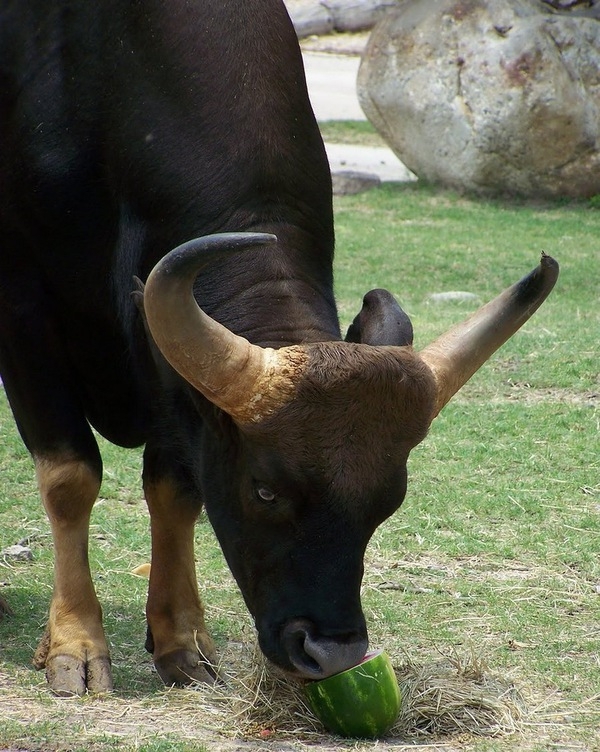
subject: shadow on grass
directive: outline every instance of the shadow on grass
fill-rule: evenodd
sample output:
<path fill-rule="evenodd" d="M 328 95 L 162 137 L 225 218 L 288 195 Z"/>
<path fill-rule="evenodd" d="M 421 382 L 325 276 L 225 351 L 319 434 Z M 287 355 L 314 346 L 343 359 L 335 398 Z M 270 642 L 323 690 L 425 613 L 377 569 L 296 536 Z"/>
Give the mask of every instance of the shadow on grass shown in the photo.
<path fill-rule="evenodd" d="M 103 606 L 105 615 L 104 624 L 111 651 L 111 655 L 115 694 L 125 699 L 132 699 L 164 690 L 164 686 L 154 669 L 151 656 L 144 648 L 146 629 L 145 619 L 133 605 L 104 600 Z M 34 653 L 45 629 L 49 604 L 47 599 L 23 587 L 11 587 L 3 596 L 9 604 L 12 613 L 6 614 L 0 622 L 0 663 L 6 672 L 11 675 L 22 674 L 24 670 L 32 673 L 31 685 L 38 684 L 38 675 L 32 663 Z"/>
<path fill-rule="evenodd" d="M 534 198 L 512 194 L 478 194 L 473 192 L 456 190 L 430 183 L 423 179 L 413 181 L 401 182 L 392 181 L 388 182 L 384 181 L 377 187 L 372 192 L 382 192 L 390 196 L 413 195 L 453 203 L 469 202 L 481 205 L 514 210 L 520 209 L 538 211 L 548 211 L 559 210 L 580 212 L 585 211 L 597 212 L 600 208 L 600 197 L 596 196 L 586 199 L 581 199 L 564 197 L 550 198 Z"/>

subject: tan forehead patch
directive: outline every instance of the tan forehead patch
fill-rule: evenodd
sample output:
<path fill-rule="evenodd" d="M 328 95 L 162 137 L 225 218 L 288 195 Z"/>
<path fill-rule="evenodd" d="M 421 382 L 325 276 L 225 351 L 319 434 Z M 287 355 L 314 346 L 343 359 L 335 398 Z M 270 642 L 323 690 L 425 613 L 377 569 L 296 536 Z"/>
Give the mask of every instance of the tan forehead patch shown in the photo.
<path fill-rule="evenodd" d="M 276 350 L 272 348 L 262 348 L 262 367 L 252 388 L 250 398 L 240 392 L 239 399 L 229 412 L 235 416 L 235 421 L 240 424 L 257 424 L 268 418 L 291 401 L 295 396 L 302 381 L 307 365 L 309 356 L 306 346 L 290 346 Z"/>

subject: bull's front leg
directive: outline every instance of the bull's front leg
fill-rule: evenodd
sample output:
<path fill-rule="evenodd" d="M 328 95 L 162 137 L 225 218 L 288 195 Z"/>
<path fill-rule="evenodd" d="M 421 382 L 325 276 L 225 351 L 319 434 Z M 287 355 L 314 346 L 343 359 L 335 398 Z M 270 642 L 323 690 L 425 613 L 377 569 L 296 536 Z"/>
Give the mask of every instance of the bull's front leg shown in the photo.
<path fill-rule="evenodd" d="M 185 685 L 195 681 L 212 682 L 216 679 L 214 645 L 206 629 L 203 609 L 198 592 L 194 554 L 194 531 L 199 509 L 198 500 L 192 500 L 170 479 L 151 480 L 144 478 L 144 489 L 151 518 L 152 558 L 147 606 L 148 636 L 146 647 L 152 654 L 157 671 L 166 685 Z"/>
<path fill-rule="evenodd" d="M 102 613 L 91 578 L 88 555 L 89 522 L 92 508 L 97 497 L 101 480 L 99 467 L 68 454 L 41 455 L 34 454 L 39 489 L 51 526 L 54 544 L 54 588 L 46 632 L 39 645 L 34 658 L 34 665 L 39 669 L 45 668 L 48 682 L 53 692 L 60 696 L 81 695 L 87 691 L 104 692 L 113 690 L 109 652 L 102 624 Z"/>

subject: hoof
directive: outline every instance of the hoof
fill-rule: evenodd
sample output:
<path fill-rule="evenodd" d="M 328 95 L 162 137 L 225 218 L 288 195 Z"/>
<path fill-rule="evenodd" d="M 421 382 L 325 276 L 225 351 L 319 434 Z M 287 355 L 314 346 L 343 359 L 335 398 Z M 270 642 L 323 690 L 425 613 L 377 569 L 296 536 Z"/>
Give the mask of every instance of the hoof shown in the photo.
<path fill-rule="evenodd" d="M 113 682 L 112 677 L 111 662 L 109 657 L 99 657 L 88 660 L 87 665 L 87 688 L 89 692 L 97 694 L 113 692 Z"/>
<path fill-rule="evenodd" d="M 66 655 L 57 655 L 46 662 L 46 676 L 51 692 L 60 697 L 82 696 L 87 692 L 94 693 L 102 693 L 111 692 L 113 688 L 110 661 L 107 657 L 92 658 L 86 663 L 72 656 Z"/>
<path fill-rule="evenodd" d="M 212 663 L 198 652 L 180 649 L 164 655 L 154 661 L 156 669 L 163 682 L 168 686 L 176 685 L 183 686 L 197 682 L 213 684 L 217 681 L 218 676 L 215 668 Z"/>

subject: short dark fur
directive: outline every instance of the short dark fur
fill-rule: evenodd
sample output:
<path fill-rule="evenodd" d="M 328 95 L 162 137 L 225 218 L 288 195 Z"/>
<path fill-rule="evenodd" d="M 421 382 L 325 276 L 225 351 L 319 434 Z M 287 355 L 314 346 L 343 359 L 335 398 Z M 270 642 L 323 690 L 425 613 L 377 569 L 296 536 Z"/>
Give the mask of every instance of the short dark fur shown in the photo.
<path fill-rule="evenodd" d="M 224 257 L 199 276 L 194 293 L 205 312 L 258 345 L 276 345 L 340 340 L 332 278 L 333 230 L 330 175 L 324 149 L 308 99 L 298 44 L 283 4 L 277 0 L 104 0 L 4 0 L 0 14 L 0 369 L 17 424 L 46 485 L 54 467 L 84 467 L 92 489 L 103 468 L 90 423 L 112 442 L 125 446 L 145 445 L 144 485 L 157 534 L 167 514 L 182 527 L 172 540 L 184 538 L 203 501 L 256 622 L 265 653 L 284 668 L 301 672 L 305 655 L 294 661 L 286 648 L 300 633 L 315 644 L 322 640 L 364 644 L 366 632 L 359 599 L 363 551 L 375 526 L 399 506 L 405 493 L 407 452 L 425 435 L 433 404 L 431 378 L 412 355 L 342 344 L 319 350 L 295 402 L 254 430 L 242 430 L 186 384 L 150 348 L 137 310 L 130 297 L 134 274 L 144 280 L 160 257 L 185 240 L 220 231 L 266 231 L 278 235 L 277 251 L 257 249 Z M 152 648 L 164 681 L 185 681 L 194 668 L 192 623 L 178 612 L 197 614 L 199 634 L 204 630 L 198 597 L 168 595 L 159 578 L 173 552 L 156 542 L 148 608 Z M 412 337 L 409 321 L 394 308 L 382 323 L 366 314 L 353 325 L 352 341 L 368 341 L 367 330 L 377 331 L 377 344 L 406 345 Z M 71 491 L 62 489 L 72 470 L 44 500 L 51 518 L 74 515 Z M 61 631 L 57 615 L 50 615 L 51 638 Z M 273 504 L 259 496 L 263 486 L 274 492 Z M 61 692 L 60 667 L 48 672 Z"/>

